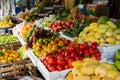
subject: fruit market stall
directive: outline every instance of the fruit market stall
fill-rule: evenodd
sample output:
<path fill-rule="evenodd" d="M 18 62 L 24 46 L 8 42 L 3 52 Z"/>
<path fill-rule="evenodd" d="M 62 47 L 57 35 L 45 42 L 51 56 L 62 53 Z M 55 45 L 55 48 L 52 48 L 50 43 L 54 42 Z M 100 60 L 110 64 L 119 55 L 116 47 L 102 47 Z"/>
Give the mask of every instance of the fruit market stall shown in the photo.
<path fill-rule="evenodd" d="M 1 76 L 0 77 L 5 78 L 10 76 L 15 77 L 20 77 L 19 74 L 21 74 L 25 77 L 27 75 L 31 76 L 35 73 L 36 69 L 44 76 L 45 80 L 119 80 L 120 78 L 120 65 L 119 67 L 120 59 L 120 20 L 114 20 L 105 16 L 98 17 L 92 16 L 87 16 L 81 12 L 77 6 L 70 9 L 71 10 L 66 10 L 61 14 L 51 14 L 45 17 L 44 16 L 40 17 L 37 14 L 41 13 L 46 7 L 42 4 L 44 3 L 40 3 L 40 5 L 36 8 L 30 11 L 18 14 L 19 19 L 23 21 L 22 22 L 18 24 L 14 25 L 13 29 L 12 30 L 13 35 L 10 34 L 6 35 L 1 35 L 0 38 L 0 58 Z M 9 24 L 8 22 L 4 22 L 0 24 L 4 26 L 10 25 Z M 6 71 L 7 72 L 12 73 L 10 74 L 5 76 Z M 27 60 L 28 56 L 30 60 Z M 11 19 L 9 22 L 10 22 L 11 25 Z"/>
<path fill-rule="evenodd" d="M 91 59 L 92 60 L 98 61 L 102 62 L 97 64 L 101 64 L 105 62 L 107 62 L 105 64 L 112 66 L 114 62 L 114 56 L 115 52 L 119 49 L 120 45 L 119 41 L 119 29 L 118 25 L 117 25 L 107 17 L 105 16 L 101 16 L 103 17 L 98 18 L 98 20 L 91 21 L 86 22 L 85 20 L 83 23 L 77 23 L 73 21 L 55 20 L 57 19 L 53 18 L 53 21 L 44 21 L 44 19 L 41 19 L 37 21 L 36 20 L 37 24 L 30 24 L 32 23 L 26 24 L 22 24 L 21 28 L 20 26 L 18 26 L 14 27 L 13 32 L 13 33 L 17 35 L 22 43 L 25 43 L 28 49 L 29 54 L 28 55 L 31 60 L 38 69 L 47 80 L 56 80 L 60 78 L 65 79 L 65 77 L 69 80 L 69 78 L 75 78 L 70 76 L 78 75 L 71 72 L 70 71 L 74 69 L 74 62 L 79 61 L 77 62 L 84 60 L 83 61 L 89 58 L 90 58 L 90 65 L 92 66 L 91 69 L 96 67 L 100 65 L 94 64 L 95 66 L 91 65 L 92 63 Z M 79 27 L 83 29 L 71 37 L 64 34 L 66 31 L 70 29 L 74 31 L 78 29 L 79 29 Z M 116 66 L 116 64 L 120 61 L 116 60 L 114 66 L 115 64 L 115 67 L 118 67 L 118 65 Z M 94 76 L 96 80 L 97 73 L 95 72 L 92 73 L 95 74 Z M 114 74 L 114 79 L 118 72 L 119 71 L 116 71 L 116 75 L 115 76 Z M 80 65 L 78 64 L 78 66 L 84 66 L 80 63 Z M 107 69 L 106 74 L 110 71 L 108 70 Z M 86 77 L 86 76 L 83 75 L 81 78 L 82 80 L 82 77 Z M 43 24 L 43 25 L 40 26 L 39 23 Z M 91 76 L 87 76 L 89 79 Z M 110 76 L 109 78 L 113 78 L 113 77 Z M 76 65 L 77 63 L 75 63 L 75 67 Z M 65 35 L 66 37 L 62 36 Z M 47 22 L 47 25 L 44 25 L 46 24 Z M 76 28 L 76 29 L 73 28 L 77 27 Z M 87 74 L 90 75 L 92 74 Z M 102 78 L 104 77 L 99 77 Z M 110 41 L 109 39 L 110 37 Z"/>

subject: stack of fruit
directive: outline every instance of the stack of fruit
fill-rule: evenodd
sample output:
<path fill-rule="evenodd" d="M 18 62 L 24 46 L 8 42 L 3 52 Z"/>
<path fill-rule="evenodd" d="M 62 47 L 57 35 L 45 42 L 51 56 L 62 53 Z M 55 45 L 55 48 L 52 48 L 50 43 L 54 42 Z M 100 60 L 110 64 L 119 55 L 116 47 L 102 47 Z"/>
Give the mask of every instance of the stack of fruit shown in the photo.
<path fill-rule="evenodd" d="M 19 16 L 21 19 L 26 21 L 27 22 L 34 22 L 37 17 L 38 16 L 33 13 L 23 12 L 24 13 L 20 13 Z"/>
<path fill-rule="evenodd" d="M 24 25 L 23 24 L 22 29 L 20 33 L 20 37 L 22 37 L 22 38 L 29 32 L 32 27 L 32 24 L 26 24 L 28 25 Z"/>
<path fill-rule="evenodd" d="M 112 21 L 110 21 L 108 17 L 104 16 L 102 16 L 97 22 L 96 24 L 96 22 L 92 23 L 88 26 L 85 28 L 84 29 L 79 35 L 80 36 L 78 37 L 84 41 L 89 42 L 96 42 L 102 46 L 105 46 L 103 45 L 108 44 L 113 45 L 120 44 L 120 29 L 117 28 L 116 24 Z"/>
<path fill-rule="evenodd" d="M 14 16 L 7 15 L 3 17 L 2 18 L 0 24 L 0 28 L 8 28 L 13 27 L 17 24 L 21 23 L 22 21 Z"/>
<path fill-rule="evenodd" d="M 63 32 L 63 34 L 71 38 L 78 37 L 80 32 L 83 31 L 84 28 L 89 25 L 92 21 L 86 21 L 84 22 L 80 24 L 81 23 L 76 23 L 74 27 L 66 30 L 67 31 Z"/>
<path fill-rule="evenodd" d="M 0 28 L 9 28 L 14 26 L 14 23 L 11 22 L 11 20 L 7 21 L 1 21 L 0 24 Z"/>
<path fill-rule="evenodd" d="M 60 21 L 62 20 L 54 22 L 53 22 L 49 24 L 49 29 L 50 27 L 52 31 L 55 32 L 63 32 L 67 29 L 69 28 L 73 28 L 74 26 L 74 22 L 72 21 Z"/>
<path fill-rule="evenodd" d="M 46 27 L 47 29 L 50 23 L 51 22 L 56 21 L 56 19 L 55 15 L 49 15 L 49 17 L 45 17 L 35 21 L 36 26 L 39 26 L 41 28 L 45 28 Z"/>
<path fill-rule="evenodd" d="M 98 51 L 96 42 L 92 43 L 90 47 L 88 44 L 89 43 L 84 42 L 86 43 L 81 44 L 77 44 L 74 42 L 70 42 L 69 40 L 65 40 L 64 43 L 65 46 L 66 44 L 66 48 L 64 49 L 60 49 L 57 51 L 56 52 L 54 55 L 50 54 L 45 56 L 42 60 L 43 63 L 45 64 L 49 71 L 54 71 L 58 70 L 58 71 L 66 69 L 72 68 L 72 67 L 71 63 L 77 60 L 82 60 L 83 58 L 90 57 L 94 59 L 99 60 L 101 59 L 101 55 L 99 49 Z M 58 45 L 64 44 L 62 43 Z"/>
<path fill-rule="evenodd" d="M 16 36 L 10 35 L 3 35 L 5 36 L 0 36 L 0 44 L 7 44 L 12 43 L 18 41 L 18 38 Z"/>
<path fill-rule="evenodd" d="M 85 58 L 85 60 L 84 58 L 82 62 L 82 60 L 76 61 L 72 63 L 73 67 L 72 71 L 67 75 L 66 80 L 119 80 L 120 78 L 120 74 L 118 70 L 115 70 L 117 69 L 113 66 L 114 65 L 106 62 L 104 62 L 100 63 L 96 60 L 89 58 Z"/>
<path fill-rule="evenodd" d="M 27 45 L 26 43 L 27 47 L 32 48 L 33 44 L 37 42 L 37 40 L 39 40 L 38 43 L 40 42 L 41 44 L 41 40 L 38 39 L 44 39 L 46 44 L 48 44 L 50 41 L 51 40 L 57 37 L 59 35 L 56 33 L 54 33 L 49 30 L 47 30 L 40 28 L 36 28 L 34 25 L 33 28 L 26 34 L 24 38 L 27 43 Z M 53 38 L 53 36 L 54 36 L 54 37 Z M 48 40 L 48 41 L 47 42 L 47 40 Z"/>
<path fill-rule="evenodd" d="M 9 62 L 18 61 L 22 60 L 22 58 L 20 57 L 18 52 L 16 51 L 9 50 L 3 49 L 1 50 L 0 51 L 0 62 L 3 63 Z"/>

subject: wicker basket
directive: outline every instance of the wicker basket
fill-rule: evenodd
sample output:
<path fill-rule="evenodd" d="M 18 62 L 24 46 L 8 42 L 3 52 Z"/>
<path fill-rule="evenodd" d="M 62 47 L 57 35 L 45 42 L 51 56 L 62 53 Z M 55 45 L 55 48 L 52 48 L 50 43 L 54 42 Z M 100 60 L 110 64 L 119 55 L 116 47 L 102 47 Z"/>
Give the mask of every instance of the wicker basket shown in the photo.
<path fill-rule="evenodd" d="M 17 80 L 21 77 L 28 76 L 37 76 L 37 72 L 36 74 L 37 70 L 37 69 L 32 63 L 29 59 L 26 59 L 21 61 L 10 63 L 0 63 L 0 76 L 2 79 L 13 80 Z"/>

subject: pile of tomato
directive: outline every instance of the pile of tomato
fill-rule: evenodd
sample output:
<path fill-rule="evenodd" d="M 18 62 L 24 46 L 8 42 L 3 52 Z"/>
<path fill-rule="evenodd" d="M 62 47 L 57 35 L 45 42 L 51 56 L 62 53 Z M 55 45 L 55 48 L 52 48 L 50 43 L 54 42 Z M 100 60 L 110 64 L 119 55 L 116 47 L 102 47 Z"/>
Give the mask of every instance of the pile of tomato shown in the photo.
<path fill-rule="evenodd" d="M 82 60 L 83 58 L 90 57 L 94 59 L 101 60 L 101 54 L 98 48 L 97 49 L 98 44 L 95 42 L 91 43 L 90 45 L 86 42 L 85 42 L 81 44 L 77 44 L 76 46 L 72 46 L 70 42 L 69 44 L 64 51 L 63 49 L 57 50 L 59 51 L 55 53 L 57 54 L 51 55 L 53 54 L 48 54 L 41 60 L 45 65 L 50 72 L 55 71 L 59 71 L 67 69 L 72 68 L 72 62 L 76 61 L 77 60 Z"/>

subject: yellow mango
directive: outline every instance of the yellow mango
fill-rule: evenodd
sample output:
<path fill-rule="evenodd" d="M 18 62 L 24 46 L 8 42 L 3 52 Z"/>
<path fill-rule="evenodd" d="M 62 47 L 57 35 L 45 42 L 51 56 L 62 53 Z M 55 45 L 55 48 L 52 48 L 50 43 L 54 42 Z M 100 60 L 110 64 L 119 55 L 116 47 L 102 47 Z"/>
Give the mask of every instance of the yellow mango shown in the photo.
<path fill-rule="evenodd" d="M 100 33 L 95 33 L 94 37 L 98 39 L 102 38 L 102 34 Z"/>
<path fill-rule="evenodd" d="M 100 38 L 100 41 L 101 43 L 105 43 L 106 41 L 104 38 Z"/>
<path fill-rule="evenodd" d="M 120 35 L 116 35 L 116 39 L 120 40 Z"/>
<path fill-rule="evenodd" d="M 111 21 L 107 21 L 107 23 L 110 27 L 112 29 L 117 29 L 117 27 L 115 23 Z"/>
<path fill-rule="evenodd" d="M 91 26 L 98 27 L 98 23 L 94 22 L 90 24 L 90 28 Z"/>
<path fill-rule="evenodd" d="M 109 31 L 108 31 L 104 34 L 108 37 L 112 37 L 114 35 L 113 32 Z"/>
<path fill-rule="evenodd" d="M 106 38 L 106 40 L 108 43 L 112 43 L 116 41 L 114 38 L 110 37 Z"/>
<path fill-rule="evenodd" d="M 117 40 L 115 43 L 116 45 L 119 44 L 120 44 L 120 40 Z"/>
<path fill-rule="evenodd" d="M 108 30 L 104 28 L 99 28 L 99 31 L 97 32 L 102 33 L 104 33 Z"/>
<path fill-rule="evenodd" d="M 99 24 L 99 28 L 107 29 L 111 28 L 106 24 Z"/>
<path fill-rule="evenodd" d="M 85 33 L 90 31 L 90 27 L 88 26 L 86 26 L 83 31 L 85 32 Z"/>

